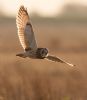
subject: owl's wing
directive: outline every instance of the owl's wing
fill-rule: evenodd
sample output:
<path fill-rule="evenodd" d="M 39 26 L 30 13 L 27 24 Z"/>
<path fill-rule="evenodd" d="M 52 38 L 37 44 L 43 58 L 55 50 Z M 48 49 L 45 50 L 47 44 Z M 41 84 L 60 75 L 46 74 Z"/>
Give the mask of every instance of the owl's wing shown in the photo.
<path fill-rule="evenodd" d="M 18 30 L 18 34 L 20 42 L 24 50 L 27 51 L 31 49 L 36 50 L 37 49 L 37 45 L 35 39 L 33 30 L 32 26 L 30 22 L 30 19 L 28 14 L 27 9 L 24 8 L 24 6 L 20 6 L 20 8 L 17 15 L 16 20 L 16 22 Z"/>
<path fill-rule="evenodd" d="M 58 57 L 49 55 L 46 57 L 46 59 L 56 62 L 64 63 L 70 66 L 76 66 L 74 65 L 64 61 Z"/>

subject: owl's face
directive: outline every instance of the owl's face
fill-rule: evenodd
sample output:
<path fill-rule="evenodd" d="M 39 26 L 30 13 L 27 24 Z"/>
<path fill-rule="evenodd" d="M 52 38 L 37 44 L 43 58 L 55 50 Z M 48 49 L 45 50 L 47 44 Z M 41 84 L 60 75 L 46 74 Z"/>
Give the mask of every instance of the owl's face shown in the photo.
<path fill-rule="evenodd" d="M 48 52 L 49 51 L 45 48 L 38 48 L 36 52 L 36 54 L 37 58 L 42 59 L 43 59 L 47 56 Z"/>

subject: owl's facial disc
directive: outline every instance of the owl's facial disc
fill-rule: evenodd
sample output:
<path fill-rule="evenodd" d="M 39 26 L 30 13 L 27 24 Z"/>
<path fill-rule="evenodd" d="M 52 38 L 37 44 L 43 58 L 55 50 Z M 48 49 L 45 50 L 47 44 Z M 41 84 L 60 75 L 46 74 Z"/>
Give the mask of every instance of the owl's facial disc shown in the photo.
<path fill-rule="evenodd" d="M 48 52 L 49 51 L 45 48 L 38 48 L 37 51 L 37 57 L 41 59 L 43 59 L 47 56 Z"/>
<path fill-rule="evenodd" d="M 48 50 L 46 48 L 42 48 L 44 49 L 41 49 L 40 53 L 42 58 L 45 58 L 48 53 Z"/>

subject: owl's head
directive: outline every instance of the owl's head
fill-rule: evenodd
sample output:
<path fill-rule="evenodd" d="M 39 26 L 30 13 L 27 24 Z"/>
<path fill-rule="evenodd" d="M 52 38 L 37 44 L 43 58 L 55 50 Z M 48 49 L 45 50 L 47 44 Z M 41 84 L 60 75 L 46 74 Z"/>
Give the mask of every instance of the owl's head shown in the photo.
<path fill-rule="evenodd" d="M 48 54 L 48 50 L 45 48 L 38 48 L 36 52 L 36 56 L 40 59 L 44 59 L 47 55 Z"/>

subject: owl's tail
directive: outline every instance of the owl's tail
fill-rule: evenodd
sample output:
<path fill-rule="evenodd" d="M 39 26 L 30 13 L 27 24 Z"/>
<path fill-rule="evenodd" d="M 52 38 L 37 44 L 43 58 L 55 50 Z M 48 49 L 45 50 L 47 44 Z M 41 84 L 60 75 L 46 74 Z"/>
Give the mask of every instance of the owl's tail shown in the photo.
<path fill-rule="evenodd" d="M 20 53 L 18 54 L 15 55 L 23 58 L 26 58 L 25 54 L 23 53 Z"/>

